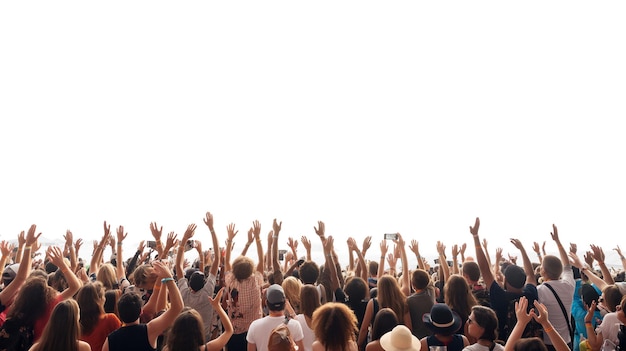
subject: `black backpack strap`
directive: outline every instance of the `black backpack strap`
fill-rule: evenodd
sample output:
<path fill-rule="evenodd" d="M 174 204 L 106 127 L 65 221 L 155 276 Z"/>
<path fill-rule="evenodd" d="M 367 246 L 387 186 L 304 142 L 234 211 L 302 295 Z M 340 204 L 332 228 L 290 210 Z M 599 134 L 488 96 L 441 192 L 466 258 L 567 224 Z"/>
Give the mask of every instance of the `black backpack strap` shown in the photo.
<path fill-rule="evenodd" d="M 570 335 L 572 337 L 573 333 L 572 327 L 570 323 L 570 318 L 568 318 L 567 312 L 560 298 L 557 294 L 553 287 L 549 286 L 551 285 L 543 282 L 543 285 L 547 286 L 553 294 L 555 297 L 561 309 L 567 324 Z M 573 342 L 573 340 L 570 341 Z"/>

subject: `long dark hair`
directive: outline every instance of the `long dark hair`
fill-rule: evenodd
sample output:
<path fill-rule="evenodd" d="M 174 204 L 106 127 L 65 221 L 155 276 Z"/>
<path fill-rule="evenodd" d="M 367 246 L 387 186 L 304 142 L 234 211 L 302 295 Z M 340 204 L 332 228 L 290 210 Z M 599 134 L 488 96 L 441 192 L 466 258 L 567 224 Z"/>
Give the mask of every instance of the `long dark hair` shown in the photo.
<path fill-rule="evenodd" d="M 35 321 L 44 314 L 47 306 L 53 299 L 56 291 L 47 285 L 47 281 L 37 276 L 28 279 L 21 288 L 20 291 L 10 309 L 7 316 L 7 320 L 11 319 L 23 326 L 30 326 L 34 325 Z"/>
<path fill-rule="evenodd" d="M 87 335 L 91 333 L 97 325 L 100 320 L 101 316 L 105 313 L 103 308 L 102 301 L 104 297 L 104 290 L 102 284 L 99 282 L 92 283 L 90 282 L 79 289 L 76 298 L 80 308 L 80 322 L 82 329 L 82 334 Z"/>

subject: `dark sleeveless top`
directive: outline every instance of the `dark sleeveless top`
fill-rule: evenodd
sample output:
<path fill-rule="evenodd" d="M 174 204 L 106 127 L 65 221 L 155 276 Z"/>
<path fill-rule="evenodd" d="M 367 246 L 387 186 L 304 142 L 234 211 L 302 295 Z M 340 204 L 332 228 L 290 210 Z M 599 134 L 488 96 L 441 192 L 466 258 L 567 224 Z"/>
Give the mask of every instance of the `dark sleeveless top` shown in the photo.
<path fill-rule="evenodd" d="M 108 337 L 109 351 L 155 351 L 149 343 L 148 339 L 147 324 L 138 324 L 136 325 L 124 326 L 113 332 Z"/>
<path fill-rule="evenodd" d="M 464 343 L 463 338 L 461 334 L 454 334 L 451 342 L 446 345 L 439 340 L 433 335 L 427 336 L 427 342 L 428 346 L 447 346 L 447 351 L 461 351 L 464 347 Z"/>

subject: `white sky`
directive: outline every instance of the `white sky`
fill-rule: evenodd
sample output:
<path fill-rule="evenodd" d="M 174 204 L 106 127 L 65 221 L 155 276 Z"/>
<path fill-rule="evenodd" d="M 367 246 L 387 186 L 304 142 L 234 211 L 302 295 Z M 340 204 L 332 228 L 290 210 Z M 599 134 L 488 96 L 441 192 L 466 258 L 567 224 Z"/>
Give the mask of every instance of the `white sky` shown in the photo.
<path fill-rule="evenodd" d="M 549 240 L 548 251 L 556 250 L 549 237 L 552 222 L 558 224 L 563 243 L 577 242 L 583 251 L 591 242 L 603 246 L 610 262 L 620 264 L 612 248 L 623 243 L 626 184 L 624 120 L 626 92 L 625 2 L 541 1 L 510 2 L 490 1 L 409 1 L 222 2 L 106 1 L 0 2 L 0 140 L 2 172 L 0 179 L 0 238 L 8 239 L 35 222 L 48 238 L 60 237 L 67 228 L 88 239 L 101 235 L 102 220 L 125 225 L 134 243 L 149 236 L 148 223 L 154 221 L 181 234 L 188 223 L 201 223 L 205 211 L 213 211 L 219 231 L 232 221 L 240 228 L 236 251 L 242 248 L 246 229 L 258 218 L 267 232 L 275 216 L 283 221 L 283 236 L 314 235 L 312 227 L 324 219 L 329 235 L 344 238 L 375 236 L 370 258 L 376 259 L 383 233 L 400 231 L 406 239 L 417 238 L 424 253 L 434 249 L 437 239 L 448 245 L 470 241 L 468 227 L 478 215 L 482 220 L 482 236 L 509 252 L 516 253 L 508 238 L 520 237 L 529 251 L 532 241 Z"/>

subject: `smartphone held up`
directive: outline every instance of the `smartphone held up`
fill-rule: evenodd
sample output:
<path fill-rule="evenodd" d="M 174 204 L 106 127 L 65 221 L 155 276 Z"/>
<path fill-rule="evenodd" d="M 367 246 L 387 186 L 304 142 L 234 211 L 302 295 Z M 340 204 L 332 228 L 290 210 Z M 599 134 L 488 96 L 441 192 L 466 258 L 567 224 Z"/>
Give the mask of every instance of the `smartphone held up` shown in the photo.
<path fill-rule="evenodd" d="M 398 233 L 385 233 L 384 236 L 385 240 L 397 240 L 398 238 Z"/>

